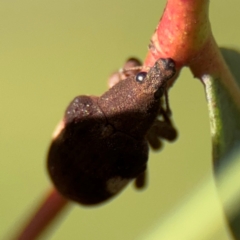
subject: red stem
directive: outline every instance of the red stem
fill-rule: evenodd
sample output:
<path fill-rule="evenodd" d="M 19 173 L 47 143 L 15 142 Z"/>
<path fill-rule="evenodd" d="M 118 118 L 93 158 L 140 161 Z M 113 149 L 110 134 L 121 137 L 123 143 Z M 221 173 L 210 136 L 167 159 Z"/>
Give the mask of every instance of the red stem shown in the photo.
<path fill-rule="evenodd" d="M 67 204 L 68 200 L 64 198 L 54 189 L 52 189 L 48 194 L 45 200 L 41 203 L 39 208 L 33 216 L 32 216 L 24 229 L 17 237 L 13 238 L 15 240 L 32 240 L 37 238 L 46 228 L 50 223 L 64 208 Z"/>
<path fill-rule="evenodd" d="M 202 80 L 204 76 L 208 75 L 217 81 L 220 81 L 231 96 L 239 110 L 240 108 L 240 90 L 226 64 L 213 37 L 208 16 L 209 4 L 209 0 L 168 0 L 164 13 L 151 39 L 151 43 L 149 49 L 144 65 L 151 67 L 158 58 L 172 58 L 176 63 L 178 72 L 183 66 L 189 66 L 195 77 L 197 77 Z M 170 87 L 174 80 L 168 83 Z"/>
<path fill-rule="evenodd" d="M 151 39 L 149 51 L 145 60 L 145 65 L 152 66 L 158 58 L 171 58 L 175 61 L 178 69 L 189 64 L 199 53 L 199 51 L 206 42 L 211 34 L 211 29 L 208 17 L 209 0 L 168 0 L 166 7 L 157 27 Z"/>

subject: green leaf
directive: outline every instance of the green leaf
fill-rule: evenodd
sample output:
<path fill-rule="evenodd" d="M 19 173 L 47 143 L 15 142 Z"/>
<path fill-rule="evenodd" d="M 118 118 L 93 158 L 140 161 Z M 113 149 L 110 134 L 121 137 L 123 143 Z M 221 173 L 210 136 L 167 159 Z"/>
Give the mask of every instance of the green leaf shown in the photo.
<path fill-rule="evenodd" d="M 206 95 L 207 95 L 210 118 L 213 146 L 213 158 L 215 166 L 215 170 L 218 171 L 224 166 L 233 152 L 240 147 L 240 109 L 235 104 L 232 97 L 222 84 L 221 80 L 210 76 L 204 76 L 204 82 L 206 86 Z M 222 47 L 221 51 L 225 60 L 236 80 L 239 87 L 240 85 L 240 54 L 236 51 L 223 48 Z"/>
<path fill-rule="evenodd" d="M 227 90 L 223 85 L 221 80 L 210 76 L 204 76 L 203 80 L 206 86 L 206 92 L 208 103 L 210 119 L 212 136 L 213 158 L 214 165 L 214 169 L 216 176 L 217 184 L 218 186 L 218 177 L 220 173 L 222 174 L 231 161 L 240 161 L 239 150 L 236 157 L 236 152 L 240 147 L 240 111 L 239 107 L 235 103 L 233 97 Z M 240 53 L 234 50 L 223 48 L 222 47 L 221 51 L 224 58 L 231 72 L 235 79 L 239 88 L 240 85 Z M 232 233 L 236 239 L 240 239 L 240 202 L 239 205 L 233 214 L 231 211 L 231 215 L 225 208 L 225 213 Z"/>

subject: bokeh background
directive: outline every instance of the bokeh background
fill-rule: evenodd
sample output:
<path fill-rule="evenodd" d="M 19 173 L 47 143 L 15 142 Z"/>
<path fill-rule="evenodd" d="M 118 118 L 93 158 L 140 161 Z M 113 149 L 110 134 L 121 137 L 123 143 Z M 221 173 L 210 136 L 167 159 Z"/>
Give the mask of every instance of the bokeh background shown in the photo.
<path fill-rule="evenodd" d="M 0 239 L 9 239 L 13 232 L 17 231 L 42 199 L 51 186 L 45 167 L 45 159 L 53 130 L 61 118 L 68 103 L 77 95 L 85 94 L 100 95 L 108 88 L 106 84 L 109 74 L 118 69 L 130 55 L 144 59 L 150 38 L 164 9 L 165 1 L 129 1 L 125 0 L 113 1 L 41 0 L 32 1 L 28 0 L 0 0 L 0 7 Z M 54 240 L 71 239 L 106 240 L 104 239 L 125 240 L 139 239 L 157 220 L 161 219 L 195 188 L 204 177 L 212 171 L 211 160 L 211 145 L 207 107 L 203 87 L 199 80 L 193 78 L 188 69 L 184 69 L 180 77 L 170 92 L 170 102 L 176 127 L 179 131 L 177 142 L 164 144 L 164 149 L 159 152 L 151 152 L 149 162 L 149 176 L 147 189 L 137 193 L 131 185 L 119 196 L 112 201 L 99 207 L 87 208 L 72 204 L 41 238 Z M 214 34 L 220 46 L 240 47 L 239 20 L 239 10 L 240 4 L 239 0 L 225 1 L 215 1 L 210 2 L 210 17 Z M 214 229 L 211 239 L 225 240 L 229 239 L 212 178 L 212 198 L 219 210 L 219 216 L 222 220 L 221 228 Z M 185 226 L 191 228 L 191 222 Z"/>

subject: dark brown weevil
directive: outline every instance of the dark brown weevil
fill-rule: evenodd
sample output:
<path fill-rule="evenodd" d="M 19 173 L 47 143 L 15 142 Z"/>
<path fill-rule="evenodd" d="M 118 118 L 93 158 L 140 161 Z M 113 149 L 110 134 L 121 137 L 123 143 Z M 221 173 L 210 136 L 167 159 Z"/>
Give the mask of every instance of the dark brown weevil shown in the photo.
<path fill-rule="evenodd" d="M 134 179 L 138 179 L 139 187 L 146 168 L 148 157 L 148 145 L 147 136 L 156 123 L 157 117 L 161 111 L 161 98 L 165 91 L 168 80 L 174 76 L 175 72 L 175 65 L 173 59 L 160 59 L 146 72 L 140 72 L 135 75 L 131 75 L 124 80 L 120 81 L 111 88 L 100 97 L 92 96 L 78 96 L 72 101 L 66 110 L 64 118 L 52 143 L 49 150 L 47 166 L 51 178 L 57 190 L 64 196 L 74 201 L 87 205 L 98 204 L 110 198 L 120 192 L 124 186 Z"/>

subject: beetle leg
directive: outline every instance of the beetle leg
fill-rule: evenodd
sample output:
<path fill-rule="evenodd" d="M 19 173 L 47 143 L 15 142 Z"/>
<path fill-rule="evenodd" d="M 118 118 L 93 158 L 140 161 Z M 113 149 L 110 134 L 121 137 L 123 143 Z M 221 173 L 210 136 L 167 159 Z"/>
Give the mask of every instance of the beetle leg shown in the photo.
<path fill-rule="evenodd" d="M 135 188 L 138 189 L 142 189 L 146 187 L 146 180 L 147 176 L 147 172 L 145 169 L 145 171 L 138 175 L 139 176 L 135 179 L 134 184 Z"/>
<path fill-rule="evenodd" d="M 143 69 L 143 68 L 142 64 L 140 60 L 136 58 L 129 58 L 121 69 L 115 72 L 109 77 L 108 82 L 108 87 L 110 88 L 112 87 L 122 80 L 123 80 L 132 75 L 135 75 Z"/>

